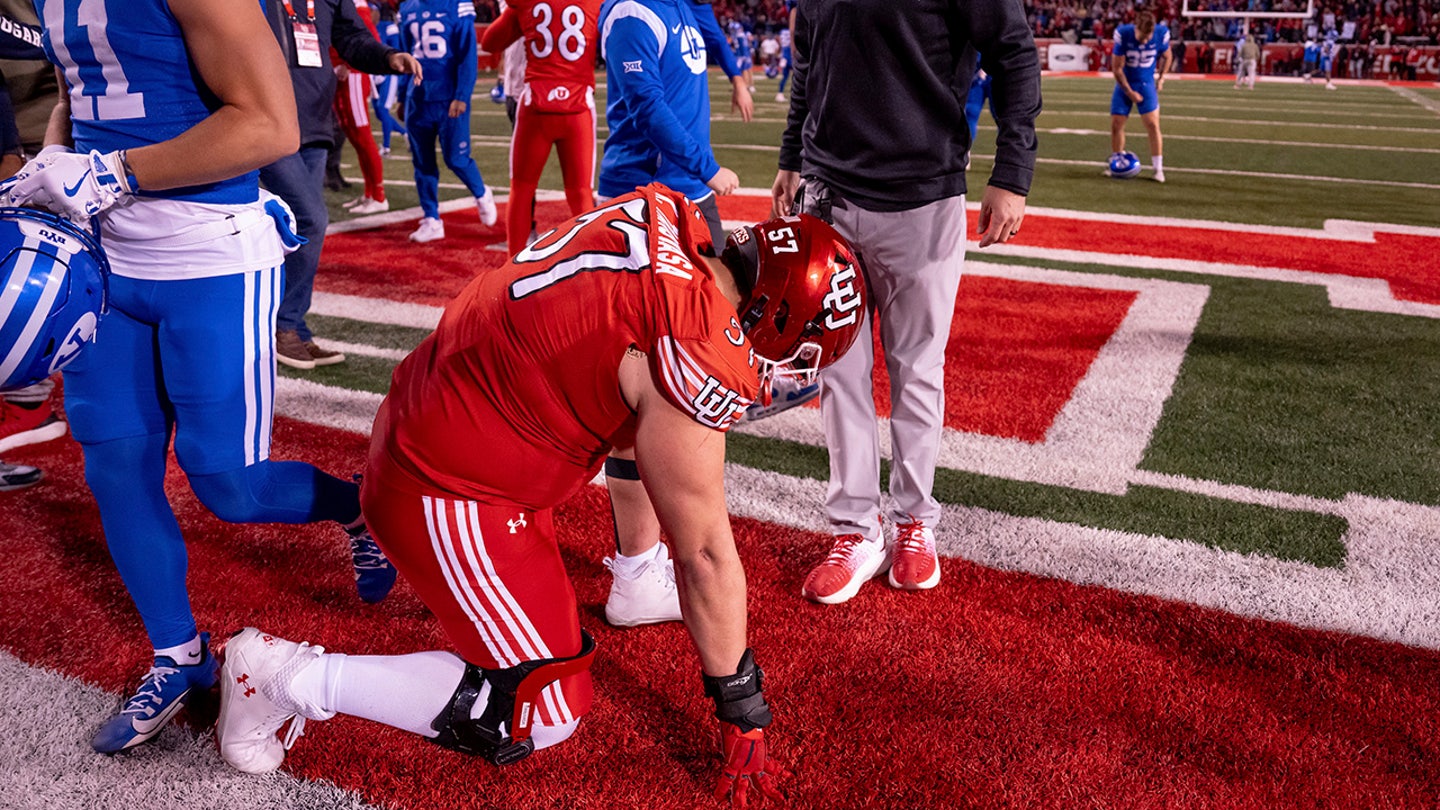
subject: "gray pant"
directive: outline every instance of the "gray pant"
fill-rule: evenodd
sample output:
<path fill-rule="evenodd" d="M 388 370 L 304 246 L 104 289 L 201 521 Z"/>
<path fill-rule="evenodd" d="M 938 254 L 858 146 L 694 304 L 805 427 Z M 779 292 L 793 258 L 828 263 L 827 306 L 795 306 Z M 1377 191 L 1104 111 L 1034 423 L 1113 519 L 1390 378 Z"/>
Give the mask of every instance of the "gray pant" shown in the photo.
<path fill-rule="evenodd" d="M 877 313 L 881 322 L 881 342 L 890 379 L 892 465 L 889 486 L 892 521 L 922 520 L 933 527 L 941 513 L 932 491 L 944 415 L 944 360 L 964 258 L 966 214 L 963 195 L 902 212 L 868 212 L 851 204 L 833 209 L 835 227 L 863 254 L 870 307 L 861 335 L 848 353 L 821 374 L 821 411 L 830 458 L 830 479 L 825 506 L 835 534 L 860 533 L 871 538 L 880 538 L 881 483 L 878 419 L 872 395 L 873 347 L 870 316 Z"/>

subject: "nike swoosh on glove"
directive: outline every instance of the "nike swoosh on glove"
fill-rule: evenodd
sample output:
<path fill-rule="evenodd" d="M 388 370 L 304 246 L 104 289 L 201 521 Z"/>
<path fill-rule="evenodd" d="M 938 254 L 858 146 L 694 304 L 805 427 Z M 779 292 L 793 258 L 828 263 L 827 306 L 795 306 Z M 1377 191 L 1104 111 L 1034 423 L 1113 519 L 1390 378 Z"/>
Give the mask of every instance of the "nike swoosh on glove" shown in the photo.
<path fill-rule="evenodd" d="M 779 803 L 786 799 L 777 781 L 792 775 L 775 760 L 768 758 L 763 729 L 756 728 L 744 733 L 735 724 L 720 722 L 720 741 L 725 763 L 715 789 L 715 797 L 722 800 L 729 794 L 733 806 L 744 808 L 748 806 L 752 786 L 758 794 L 759 804 L 768 799 Z"/>
<path fill-rule="evenodd" d="M 135 193 L 130 180 L 125 174 L 119 151 L 103 154 L 95 150 L 84 154 L 48 147 L 23 167 L 15 176 L 0 184 L 0 205 L 36 207 L 46 209 L 81 223 Z"/>

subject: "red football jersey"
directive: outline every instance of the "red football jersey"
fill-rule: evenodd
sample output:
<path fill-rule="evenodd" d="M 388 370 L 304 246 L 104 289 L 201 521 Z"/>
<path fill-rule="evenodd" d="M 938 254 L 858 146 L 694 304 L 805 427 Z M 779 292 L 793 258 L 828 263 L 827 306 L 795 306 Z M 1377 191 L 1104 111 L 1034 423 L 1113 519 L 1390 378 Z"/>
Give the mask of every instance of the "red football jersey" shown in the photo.
<path fill-rule="evenodd" d="M 588 108 L 595 81 L 595 72 L 598 49 L 598 20 L 601 0 L 517 0 L 509 5 L 482 36 L 481 46 L 487 52 L 498 53 L 523 35 L 526 45 L 526 87 L 524 92 L 514 91 L 520 104 L 532 106 L 543 112 L 574 112 Z"/>
<path fill-rule="evenodd" d="M 397 367 L 371 437 L 370 470 L 403 487 L 387 475 L 398 468 L 420 493 L 441 491 L 484 503 L 520 505 L 535 511 L 557 505 L 594 476 L 611 447 L 632 442 L 636 418 L 621 396 L 618 370 L 629 347 L 646 352 L 656 385 L 674 405 L 703 425 L 724 431 L 740 418 L 758 391 L 758 370 L 735 310 L 718 289 L 700 251 L 711 241 L 703 215 L 681 195 L 655 183 L 572 219 L 517 254 L 502 268 L 480 274 L 447 308 L 435 332 Z"/>

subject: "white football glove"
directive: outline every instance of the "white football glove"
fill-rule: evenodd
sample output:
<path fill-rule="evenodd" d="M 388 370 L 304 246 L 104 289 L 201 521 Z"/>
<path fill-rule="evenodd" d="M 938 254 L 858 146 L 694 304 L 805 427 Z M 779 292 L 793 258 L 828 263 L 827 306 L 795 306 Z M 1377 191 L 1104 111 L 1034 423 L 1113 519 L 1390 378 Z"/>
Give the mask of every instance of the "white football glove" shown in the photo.
<path fill-rule="evenodd" d="M 124 170 L 120 152 L 79 154 L 63 148 L 47 147 L 20 170 L 16 175 L 0 184 L 0 205 L 43 208 L 81 223 L 132 195 L 134 190 Z"/>

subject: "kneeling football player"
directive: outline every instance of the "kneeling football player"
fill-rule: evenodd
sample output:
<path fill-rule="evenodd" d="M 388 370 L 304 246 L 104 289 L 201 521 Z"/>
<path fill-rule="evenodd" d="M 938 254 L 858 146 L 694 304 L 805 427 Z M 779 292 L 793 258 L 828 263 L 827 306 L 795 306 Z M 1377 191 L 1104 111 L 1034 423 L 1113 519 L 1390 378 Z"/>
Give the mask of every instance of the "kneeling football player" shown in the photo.
<path fill-rule="evenodd" d="M 711 238 L 703 215 L 678 193 L 653 184 L 574 218 L 516 254 L 502 269 L 481 274 L 448 306 L 436 331 L 398 366 L 374 427 L 361 498 L 368 524 L 389 558 L 438 618 L 455 649 L 396 656 L 344 656 L 247 629 L 229 642 L 224 666 L 219 734 L 222 756 L 241 771 L 264 772 L 278 768 L 286 750 L 276 733 L 292 717 L 324 720 L 339 712 L 371 719 L 504 764 L 567 739 L 591 705 L 592 640 L 579 626 L 576 601 L 556 540 L 551 510 L 591 480 L 613 447 L 633 450 L 634 469 L 672 542 L 683 617 L 699 654 L 704 692 L 715 701 L 725 763 L 716 793 L 778 795 L 779 766 L 766 756 L 763 730 L 772 720 L 755 655 L 746 645 L 746 583 L 730 527 L 723 487 L 725 432 L 777 375 L 807 383 L 848 349 L 858 334 L 865 294 L 853 251 L 833 229 L 813 217 L 789 217 L 733 231 L 719 259 L 705 256 Z"/>

